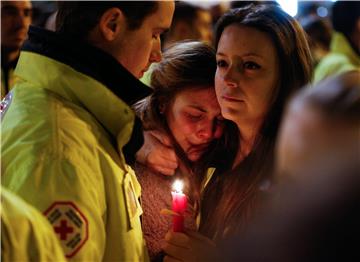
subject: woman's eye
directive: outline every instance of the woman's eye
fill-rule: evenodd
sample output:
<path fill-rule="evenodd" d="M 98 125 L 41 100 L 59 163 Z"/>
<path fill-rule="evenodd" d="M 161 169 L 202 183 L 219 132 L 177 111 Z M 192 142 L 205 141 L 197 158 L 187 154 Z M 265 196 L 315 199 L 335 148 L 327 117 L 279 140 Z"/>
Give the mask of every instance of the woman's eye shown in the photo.
<path fill-rule="evenodd" d="M 226 67 L 227 65 L 226 61 L 222 60 L 218 60 L 217 63 L 217 67 L 221 67 L 219 68 L 223 67 Z"/>
<path fill-rule="evenodd" d="M 261 65 L 256 64 L 258 63 L 252 62 L 245 62 L 243 65 L 244 69 L 254 70 L 262 68 L 259 66 Z"/>
<path fill-rule="evenodd" d="M 187 116 L 190 120 L 195 121 L 200 120 L 201 119 L 201 115 L 187 114 Z"/>

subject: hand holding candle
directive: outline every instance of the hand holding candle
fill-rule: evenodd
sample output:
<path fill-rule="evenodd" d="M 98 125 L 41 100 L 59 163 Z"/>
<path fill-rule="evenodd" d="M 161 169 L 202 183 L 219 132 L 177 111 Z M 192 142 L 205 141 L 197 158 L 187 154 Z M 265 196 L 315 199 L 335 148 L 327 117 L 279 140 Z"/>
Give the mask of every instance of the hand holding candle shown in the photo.
<path fill-rule="evenodd" d="M 186 210 L 187 204 L 187 199 L 186 195 L 182 192 L 183 186 L 183 185 L 182 181 L 178 180 L 176 180 L 173 185 L 172 198 L 172 210 L 178 214 L 173 216 L 173 231 L 176 232 L 183 232 L 184 230 L 184 215 Z"/>

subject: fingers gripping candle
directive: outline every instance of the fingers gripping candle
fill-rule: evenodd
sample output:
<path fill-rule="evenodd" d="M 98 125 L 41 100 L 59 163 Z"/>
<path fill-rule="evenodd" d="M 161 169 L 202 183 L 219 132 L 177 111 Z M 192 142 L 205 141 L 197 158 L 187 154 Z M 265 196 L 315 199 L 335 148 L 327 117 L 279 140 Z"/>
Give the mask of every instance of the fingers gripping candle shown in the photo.
<path fill-rule="evenodd" d="M 176 232 L 183 232 L 184 230 L 184 215 L 186 210 L 187 204 L 187 199 L 186 195 L 182 192 L 183 186 L 183 185 L 182 181 L 178 180 L 176 180 L 173 185 L 172 198 L 172 210 L 179 215 L 173 215 L 173 231 Z"/>

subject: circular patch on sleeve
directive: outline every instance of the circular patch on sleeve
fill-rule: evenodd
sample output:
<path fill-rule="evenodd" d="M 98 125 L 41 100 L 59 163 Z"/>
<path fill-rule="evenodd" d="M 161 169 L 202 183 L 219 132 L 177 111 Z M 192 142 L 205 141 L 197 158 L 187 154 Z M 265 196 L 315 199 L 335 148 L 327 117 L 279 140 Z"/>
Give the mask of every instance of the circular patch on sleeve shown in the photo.
<path fill-rule="evenodd" d="M 51 224 L 55 232 L 59 239 L 66 257 L 69 258 L 73 257 L 82 247 L 88 239 L 88 222 L 85 216 L 75 204 L 71 202 L 55 202 L 43 213 L 47 218 Z"/>

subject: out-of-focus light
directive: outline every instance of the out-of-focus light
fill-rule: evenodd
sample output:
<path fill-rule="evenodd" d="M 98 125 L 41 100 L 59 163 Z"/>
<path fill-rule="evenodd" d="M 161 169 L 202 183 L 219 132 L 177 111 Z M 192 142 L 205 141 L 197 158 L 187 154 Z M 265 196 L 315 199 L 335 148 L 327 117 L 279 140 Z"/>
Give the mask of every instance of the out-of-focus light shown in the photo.
<path fill-rule="evenodd" d="M 298 1 L 296 0 L 277 0 L 277 1 L 285 12 L 286 12 L 290 15 L 294 17 L 295 16 L 296 16 L 298 9 Z"/>
<path fill-rule="evenodd" d="M 325 7 L 321 6 L 317 8 L 317 12 L 318 16 L 322 17 L 326 17 L 328 14 L 328 9 Z"/>
<path fill-rule="evenodd" d="M 182 0 L 182 1 L 194 6 L 200 7 L 206 9 L 212 8 L 211 7 L 221 3 L 223 1 L 219 0 Z"/>

